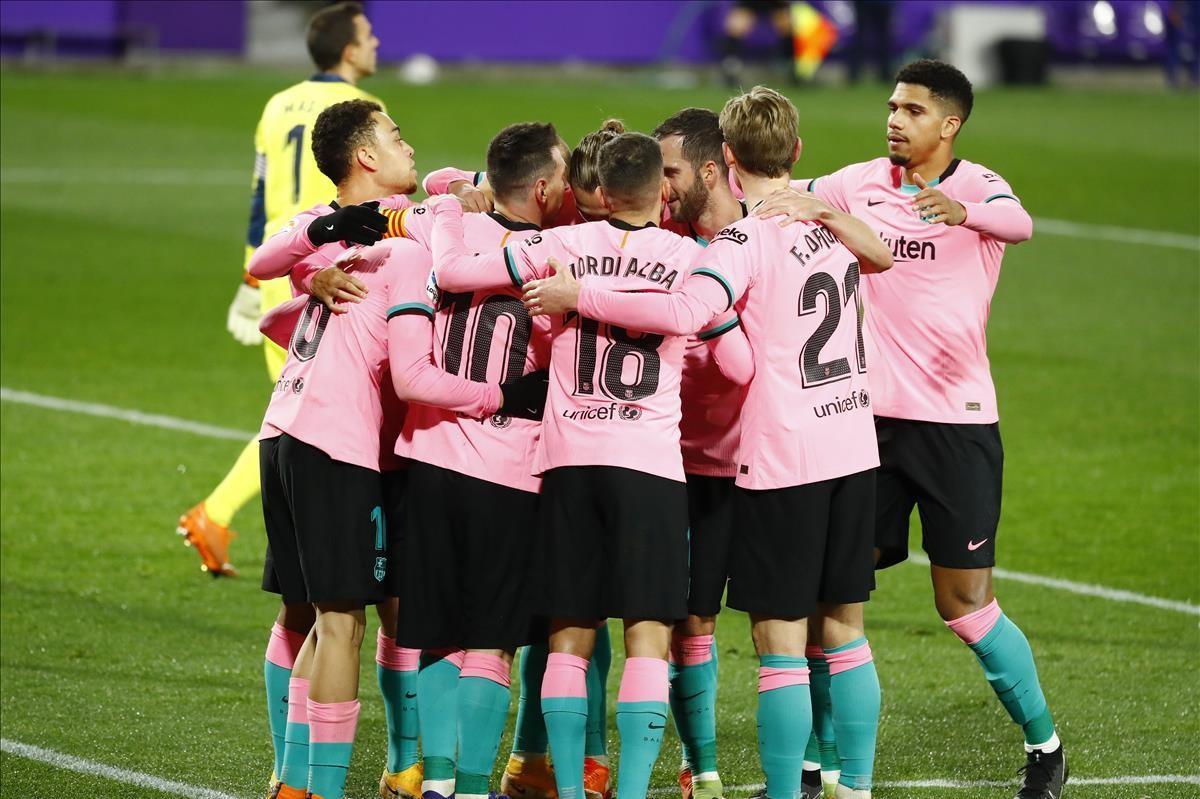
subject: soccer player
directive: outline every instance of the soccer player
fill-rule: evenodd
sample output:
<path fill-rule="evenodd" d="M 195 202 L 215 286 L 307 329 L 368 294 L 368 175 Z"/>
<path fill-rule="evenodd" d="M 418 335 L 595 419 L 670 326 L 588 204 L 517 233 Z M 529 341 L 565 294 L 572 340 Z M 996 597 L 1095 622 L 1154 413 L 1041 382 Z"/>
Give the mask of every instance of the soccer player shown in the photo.
<path fill-rule="evenodd" d="M 541 699 L 560 798 L 583 799 L 584 728 L 587 716 L 586 673 L 598 620 L 609 617 L 624 619 L 627 657 L 616 714 L 623 750 L 616 791 L 623 796 L 645 796 L 667 716 L 669 624 L 686 616 L 687 575 L 686 498 L 678 440 L 679 378 L 685 341 L 679 337 L 646 336 L 631 329 L 603 326 L 577 315 L 553 319 L 550 392 L 534 469 L 544 475 L 540 518 L 545 580 L 539 609 L 551 619 L 550 649 Z M 655 140 L 639 134 L 621 134 L 600 149 L 598 168 L 602 196 L 611 216 L 606 220 L 545 231 L 494 254 L 472 257 L 463 240 L 458 203 L 439 202 L 435 206 L 434 253 L 439 282 L 444 290 L 520 284 L 545 272 L 548 257 L 570 262 L 583 279 L 632 289 L 670 292 L 701 250 L 694 242 L 656 228 L 666 193 L 661 153 Z M 715 346 L 734 337 L 720 336 Z"/>
<path fill-rule="evenodd" d="M 358 98 L 380 102 L 357 87 L 358 81 L 375 73 L 378 41 L 358 2 L 341 2 L 318 11 L 309 22 L 306 37 L 308 50 L 318 70 L 312 77 L 274 95 L 264 109 L 255 133 L 255 159 L 246 261 L 264 240 L 264 230 L 274 231 L 300 211 L 335 196 L 335 186 L 321 173 L 311 154 L 311 133 L 320 111 L 337 102 Z M 229 526 L 236 512 L 252 499 L 259 490 L 259 442 L 250 441 L 230 471 L 209 496 L 181 516 L 177 530 L 202 558 L 202 569 L 215 576 L 234 576 L 236 572 L 228 557 L 229 542 L 235 534 Z M 261 314 L 291 297 L 286 279 L 261 283 L 247 272 L 229 309 L 227 327 L 236 340 L 247 345 L 264 344 L 268 372 L 272 382 L 277 381 L 286 356 L 285 351 L 261 336 L 257 328 Z"/>
<path fill-rule="evenodd" d="M 923 548 L 930 558 L 935 608 L 952 631 L 976 654 L 987 679 L 1013 721 L 1022 727 L 1027 757 L 1020 799 L 1059 798 L 1069 772 L 1026 637 L 999 607 L 991 584 L 1000 512 L 1003 456 L 996 399 L 986 348 L 986 322 L 1006 245 L 1028 240 L 1033 222 L 1007 182 L 992 169 L 955 157 L 955 142 L 973 107 L 972 85 L 958 69 L 940 61 L 918 60 L 901 69 L 888 104 L 887 157 L 851 165 L 812 182 L 811 191 L 831 205 L 867 220 L 894 253 L 896 268 L 884 276 L 866 278 L 863 288 L 872 371 L 873 403 L 881 463 L 877 476 L 876 544 L 879 569 L 907 559 L 910 517 L 915 504 L 920 514 Z"/>
<path fill-rule="evenodd" d="M 426 797 L 455 795 L 471 799 L 485 798 L 509 707 L 509 673 L 515 649 L 531 642 L 534 632 L 527 594 L 540 478 L 533 474 L 531 461 L 540 427 L 538 420 L 507 413 L 479 422 L 422 404 L 411 409 L 396 451 L 410 460 L 410 501 L 405 508 L 405 562 L 410 566 L 396 639 L 402 646 L 424 649 L 418 692 L 424 752 Z M 436 335 L 435 365 L 474 381 L 505 382 L 545 368 L 549 345 L 549 320 L 532 321 L 523 307 L 519 288 L 510 286 L 488 291 L 446 290 L 435 271 L 430 283 Z M 488 146 L 487 165 L 496 210 L 465 219 L 467 244 L 476 252 L 493 252 L 555 220 L 566 188 L 566 163 L 558 134 L 551 123 L 520 123 L 501 130 Z M 430 248 L 434 218 L 426 206 L 407 209 L 393 219 L 391 230 Z"/>
<path fill-rule="evenodd" d="M 836 796 L 857 799 L 870 796 L 880 690 L 863 628 L 862 607 L 873 585 L 871 509 L 877 456 L 869 408 L 870 398 L 857 304 L 861 272 L 890 268 L 892 255 L 862 222 L 818 204 L 810 210 L 822 223 L 783 228 L 758 216 L 747 217 L 718 233 L 679 290 L 672 293 L 622 293 L 576 281 L 566 269 L 527 287 L 527 303 L 536 314 L 578 310 L 582 317 L 675 336 L 693 332 L 731 306 L 737 309 L 754 354 L 754 375 L 743 407 L 735 512 L 744 522 L 731 557 L 728 604 L 751 614 L 753 641 L 760 658 L 759 742 L 768 798 L 797 795 L 811 716 L 805 648 L 810 615 L 830 665 L 833 712 L 845 761 Z M 774 90 L 757 87 L 727 103 L 720 116 L 725 161 L 736 171 L 749 205 L 755 205 L 786 184 L 800 151 L 795 106 Z"/>

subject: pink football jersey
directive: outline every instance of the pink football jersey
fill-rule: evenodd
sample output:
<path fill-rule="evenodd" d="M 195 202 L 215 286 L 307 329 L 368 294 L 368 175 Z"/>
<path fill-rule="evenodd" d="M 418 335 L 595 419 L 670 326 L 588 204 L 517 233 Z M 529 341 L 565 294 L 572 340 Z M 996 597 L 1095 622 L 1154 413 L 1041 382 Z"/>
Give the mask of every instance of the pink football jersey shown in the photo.
<path fill-rule="evenodd" d="M 680 391 L 682 411 L 680 430 L 684 470 L 687 474 L 718 477 L 735 477 L 737 468 L 736 460 L 740 429 L 739 419 L 747 383 L 752 375 L 752 354 L 741 330 L 739 318 L 733 312 L 688 340 L 685 350 Z M 717 337 L 741 338 L 745 356 L 750 362 L 751 373 L 735 380 L 726 375 L 727 366 L 719 363 L 712 350 L 712 345 Z"/>
<path fill-rule="evenodd" d="M 434 316 L 435 344 L 432 361 L 439 368 L 472 381 L 498 384 L 548 366 L 551 322 L 545 317 L 531 318 L 521 302 L 521 291 L 511 285 L 476 291 L 450 292 L 439 286 L 435 270 L 428 285 L 429 303 L 437 311 Z M 532 464 L 541 425 L 538 421 L 508 416 L 501 411 L 483 419 L 466 418 L 439 408 L 415 405 L 397 443 L 398 455 L 520 490 L 536 492 L 541 486 Z M 466 215 L 463 221 L 466 242 L 473 252 L 499 252 L 504 245 L 539 231 L 535 225 L 510 221 L 497 212 Z M 419 205 L 404 212 L 400 220 L 402 235 L 428 248 L 432 243 L 433 214 Z"/>
<path fill-rule="evenodd" d="M 882 158 L 849 166 L 810 182 L 810 190 L 831 205 L 868 223 L 892 249 L 895 264 L 887 273 L 864 275 L 868 357 L 872 366 L 873 412 L 879 416 L 947 423 L 991 423 L 998 420 L 998 407 L 987 354 L 986 329 L 991 299 L 997 283 L 1005 244 L 1029 238 L 1033 223 L 1003 178 L 978 164 L 956 159 L 941 176 L 929 183 L 966 207 L 967 219 L 963 225 L 927 224 L 912 210 L 912 196 L 919 188 L 902 184 L 903 169 Z"/>
<path fill-rule="evenodd" d="M 627 468 L 677 480 L 684 479 L 679 439 L 680 404 L 679 387 L 686 338 L 642 333 L 636 328 L 603 324 L 576 313 L 553 317 L 549 393 L 534 468 L 537 472 L 564 466 L 599 465 Z M 584 285 L 602 286 L 619 292 L 670 292 L 677 289 L 702 248 L 693 241 L 650 225 L 639 229 L 615 221 L 593 222 L 541 232 L 488 255 L 472 257 L 462 238 L 463 215 L 455 202 L 435 205 L 434 253 L 441 290 L 463 291 L 477 286 L 518 286 L 549 274 L 548 258 L 554 257 Z"/>
<path fill-rule="evenodd" d="M 750 489 L 771 489 L 811 483 L 859 472 L 879 465 L 858 311 L 860 284 L 859 267 L 853 255 L 823 226 L 800 222 L 781 228 L 773 221 L 750 216 L 721 231 L 710 244 L 680 291 L 668 297 L 621 295 L 580 287 L 579 312 L 598 318 L 675 334 L 697 329 L 708 317 L 732 304 L 736 309 L 754 354 L 754 377 L 749 386 L 741 415 L 741 443 L 738 450 L 737 485 Z"/>
<path fill-rule="evenodd" d="M 333 314 L 316 299 L 310 300 L 295 327 L 289 346 L 287 359 L 268 406 L 259 437 L 265 439 L 285 433 L 325 452 L 330 458 L 375 470 L 380 468 L 380 440 L 383 414 L 381 384 L 388 371 L 389 357 L 387 321 L 391 304 L 404 289 L 405 281 L 427 275 L 431 263 L 428 252 L 413 243 L 393 239 L 362 251 L 380 255 L 366 260 L 356 272 L 369 291 L 361 303 L 351 304 L 345 314 Z"/>

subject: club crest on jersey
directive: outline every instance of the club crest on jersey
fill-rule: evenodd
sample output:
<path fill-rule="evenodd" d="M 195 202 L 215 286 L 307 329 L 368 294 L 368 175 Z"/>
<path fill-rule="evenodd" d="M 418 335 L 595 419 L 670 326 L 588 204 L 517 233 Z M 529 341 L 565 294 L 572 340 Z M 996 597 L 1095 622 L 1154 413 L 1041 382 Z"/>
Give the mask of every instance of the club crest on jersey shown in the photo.
<path fill-rule="evenodd" d="M 748 235 L 743 231 L 730 227 L 720 230 L 712 240 L 712 244 L 721 241 L 727 241 L 741 245 L 748 242 Z"/>
<path fill-rule="evenodd" d="M 382 582 L 386 576 L 387 568 L 387 556 L 380 556 L 375 558 L 373 575 L 377 582 Z"/>

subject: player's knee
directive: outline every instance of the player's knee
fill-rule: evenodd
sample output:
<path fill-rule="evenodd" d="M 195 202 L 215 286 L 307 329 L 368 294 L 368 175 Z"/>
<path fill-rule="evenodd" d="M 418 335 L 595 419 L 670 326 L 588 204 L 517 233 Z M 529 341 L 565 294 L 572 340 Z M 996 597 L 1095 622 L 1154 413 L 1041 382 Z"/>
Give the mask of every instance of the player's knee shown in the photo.
<path fill-rule="evenodd" d="M 685 620 L 675 625 L 672 632 L 672 638 L 714 635 L 716 627 L 716 616 L 701 616 L 689 615 Z"/>
<path fill-rule="evenodd" d="M 353 647 L 360 647 L 364 638 L 365 628 L 365 615 L 362 610 L 335 610 L 319 612 L 316 622 L 317 638 L 323 642 L 336 642 L 341 645 Z"/>
<path fill-rule="evenodd" d="M 956 580 L 951 584 L 935 586 L 935 606 L 943 621 L 951 621 L 982 609 L 992 601 L 990 581 L 974 579 L 972 580 Z"/>

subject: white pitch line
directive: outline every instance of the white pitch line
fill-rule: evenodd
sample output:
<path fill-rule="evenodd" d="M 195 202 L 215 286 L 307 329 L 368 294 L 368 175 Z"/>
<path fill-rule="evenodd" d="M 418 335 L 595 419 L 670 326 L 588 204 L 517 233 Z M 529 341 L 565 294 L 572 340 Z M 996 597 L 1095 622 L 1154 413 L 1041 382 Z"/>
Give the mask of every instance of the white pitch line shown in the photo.
<path fill-rule="evenodd" d="M 0 183 L 33 185 L 52 184 L 160 185 L 165 186 L 208 185 L 248 185 L 251 170 L 218 169 L 198 170 L 178 168 L 145 168 L 131 167 L 127 169 L 95 168 L 29 167 L 16 166 L 0 169 Z M 1200 252 L 1200 235 L 1044 218 L 1034 218 L 1034 234 L 1044 234 L 1188 250 Z"/>
<path fill-rule="evenodd" d="M 239 799 L 243 798 L 212 789 L 157 777 L 146 773 L 125 769 L 4 738 L 0 740 L 0 748 L 4 753 L 47 764 L 63 770 L 82 774 L 102 777 L 113 781 L 158 791 L 169 795 L 192 797 L 196 799 Z"/>
<path fill-rule="evenodd" d="M 1061 590 L 1081 595 L 1097 597 L 1116 602 L 1139 604 L 1160 609 L 1200 616 L 1200 606 L 1183 601 L 1162 598 L 1121 589 L 1116 589 L 1096 584 L 1085 583 L 1010 570 L 997 567 L 992 570 L 995 577 L 1002 579 Z M 917 565 L 929 565 L 929 559 L 921 552 L 910 551 L 908 561 Z"/>
<path fill-rule="evenodd" d="M 121 420 L 129 423 L 160 428 L 214 438 L 246 442 L 253 437 L 254 433 L 215 426 L 165 415 L 152 414 L 96 403 L 82 402 L 0 387 L 0 400 L 8 401 L 47 409 Z"/>
<path fill-rule="evenodd" d="M 0 400 L 8 401 L 48 409 L 121 420 L 126 422 L 227 440 L 248 441 L 254 433 L 209 425 L 171 416 L 152 414 L 96 403 L 82 402 L 0 387 Z M 996 568 L 992 571 L 996 577 L 1118 602 L 1138 604 L 1193 615 L 1200 615 L 1200 606 L 1181 601 L 1167 599 L 1109 587 Z M 929 561 L 922 552 L 910 551 L 909 562 L 920 565 L 928 565 Z"/>
<path fill-rule="evenodd" d="M 1036 218 L 1034 222 L 1034 235 L 1047 234 L 1079 238 L 1098 239 L 1129 244 L 1139 244 L 1196 251 L 1200 251 L 1200 236 L 1171 232 L 1076 222 L 1063 220 Z"/>

